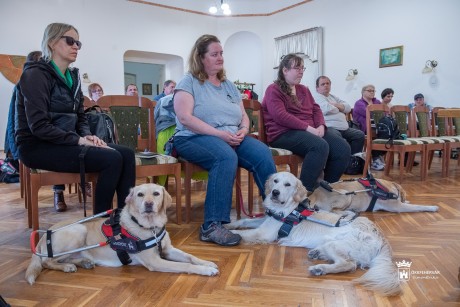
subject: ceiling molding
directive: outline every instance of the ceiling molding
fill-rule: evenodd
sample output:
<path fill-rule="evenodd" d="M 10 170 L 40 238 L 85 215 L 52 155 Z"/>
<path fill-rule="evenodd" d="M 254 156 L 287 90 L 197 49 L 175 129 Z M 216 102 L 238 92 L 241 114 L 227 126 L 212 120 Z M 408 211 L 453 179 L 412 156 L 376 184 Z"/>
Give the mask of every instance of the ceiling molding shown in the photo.
<path fill-rule="evenodd" d="M 148 1 L 140 0 L 127 0 L 127 1 L 159 7 L 172 10 L 195 14 L 212 17 L 220 18 L 225 17 L 225 18 L 240 17 L 265 17 L 274 15 L 288 10 L 307 3 L 314 0 L 305 0 L 300 2 L 283 8 L 272 12 L 267 13 L 251 14 L 234 14 L 227 16 L 219 15 L 215 15 L 199 11 L 193 10 L 172 6 L 162 4 Z"/>

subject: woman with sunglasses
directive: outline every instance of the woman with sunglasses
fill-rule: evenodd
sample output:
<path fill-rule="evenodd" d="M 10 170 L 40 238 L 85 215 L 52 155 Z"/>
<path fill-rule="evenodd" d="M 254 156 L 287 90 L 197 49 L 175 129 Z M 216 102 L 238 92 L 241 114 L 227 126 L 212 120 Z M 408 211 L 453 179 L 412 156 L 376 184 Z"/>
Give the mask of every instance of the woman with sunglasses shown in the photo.
<path fill-rule="evenodd" d="M 89 147 L 84 157 L 85 168 L 86 172 L 98 172 L 98 180 L 96 188 L 94 214 L 111 209 L 114 193 L 117 192 L 118 208 L 124 207 L 124 200 L 135 183 L 135 163 L 134 152 L 129 148 L 114 144 L 107 144 L 96 136 L 91 134 L 83 109 L 83 96 L 78 69 L 69 67 L 76 59 L 82 45 L 79 39 L 78 31 L 71 25 L 59 23 L 54 23 L 47 26 L 45 30 L 42 42 L 42 49 L 43 57 L 37 62 L 26 63 L 18 86 L 19 90 L 17 104 L 16 138 L 20 160 L 28 167 L 48 170 L 50 171 L 80 173 L 80 162 L 79 157 L 84 147 Z M 59 211 L 66 211 L 65 204 L 55 209 Z"/>
<path fill-rule="evenodd" d="M 324 180 L 331 182 L 338 181 L 348 166 L 351 151 L 350 146 L 344 138 L 328 130 L 320 107 L 315 101 L 309 89 L 300 83 L 305 69 L 303 59 L 295 54 L 288 54 L 282 58 L 279 68 L 277 80 L 267 88 L 262 105 L 268 141 L 270 146 L 289 150 L 304 158 L 301 170 L 300 179 L 307 190 L 312 193 L 318 185 L 318 179 L 324 170 Z"/>

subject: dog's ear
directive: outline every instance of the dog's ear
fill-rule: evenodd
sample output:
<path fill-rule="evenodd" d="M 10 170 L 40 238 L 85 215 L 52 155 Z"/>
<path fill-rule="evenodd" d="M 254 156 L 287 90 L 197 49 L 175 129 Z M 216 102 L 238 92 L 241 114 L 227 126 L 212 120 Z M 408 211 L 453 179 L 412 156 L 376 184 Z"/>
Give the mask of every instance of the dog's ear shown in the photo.
<path fill-rule="evenodd" d="M 295 192 L 293 196 L 293 200 L 298 203 L 302 201 L 307 198 L 308 194 L 307 190 L 305 188 L 300 180 L 296 178 L 296 188 Z"/>
<path fill-rule="evenodd" d="M 273 174 L 269 176 L 265 183 L 265 195 L 269 195 L 271 193 L 272 187 L 272 181 L 273 183 L 272 177 L 276 174 Z"/>
<path fill-rule="evenodd" d="M 129 195 L 127 196 L 125 200 L 125 204 L 128 204 L 132 202 L 133 200 L 134 192 L 134 188 L 131 188 L 130 191 Z"/>
<path fill-rule="evenodd" d="M 165 210 L 170 207 L 171 207 L 172 203 L 172 198 L 165 188 L 163 186 L 163 206 Z"/>

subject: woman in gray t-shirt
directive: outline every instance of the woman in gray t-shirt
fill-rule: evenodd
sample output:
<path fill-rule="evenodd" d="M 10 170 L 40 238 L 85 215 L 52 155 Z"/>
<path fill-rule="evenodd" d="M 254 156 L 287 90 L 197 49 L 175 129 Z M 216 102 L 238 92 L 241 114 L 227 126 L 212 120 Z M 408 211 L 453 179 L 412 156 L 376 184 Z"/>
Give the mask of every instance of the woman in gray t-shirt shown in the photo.
<path fill-rule="evenodd" d="M 189 71 L 177 85 L 175 90 L 174 103 L 177 127 L 174 142 L 174 146 L 179 156 L 206 169 L 209 173 L 207 191 L 205 202 L 205 213 L 204 222 L 200 230 L 200 239 L 226 246 L 231 246 L 239 244 L 241 237 L 225 228 L 221 225 L 230 222 L 230 212 L 232 204 L 232 193 L 237 167 L 240 166 L 252 172 L 262 195 L 264 183 L 270 175 L 277 172 L 269 149 L 266 145 L 252 137 L 247 137 L 249 121 L 238 91 L 233 83 L 226 79 L 224 68 L 223 50 L 218 38 L 212 35 L 203 35 L 196 41 L 189 58 Z"/>

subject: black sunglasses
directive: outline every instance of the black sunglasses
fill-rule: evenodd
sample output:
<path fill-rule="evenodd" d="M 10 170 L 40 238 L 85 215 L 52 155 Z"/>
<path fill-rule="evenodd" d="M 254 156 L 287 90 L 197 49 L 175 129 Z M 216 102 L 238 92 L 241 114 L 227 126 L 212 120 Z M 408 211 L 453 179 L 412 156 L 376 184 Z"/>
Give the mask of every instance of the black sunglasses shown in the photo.
<path fill-rule="evenodd" d="M 61 38 L 65 38 L 66 42 L 68 46 L 73 46 L 75 43 L 80 51 L 82 44 L 79 40 L 75 40 L 73 37 L 67 36 L 61 36 Z"/>

